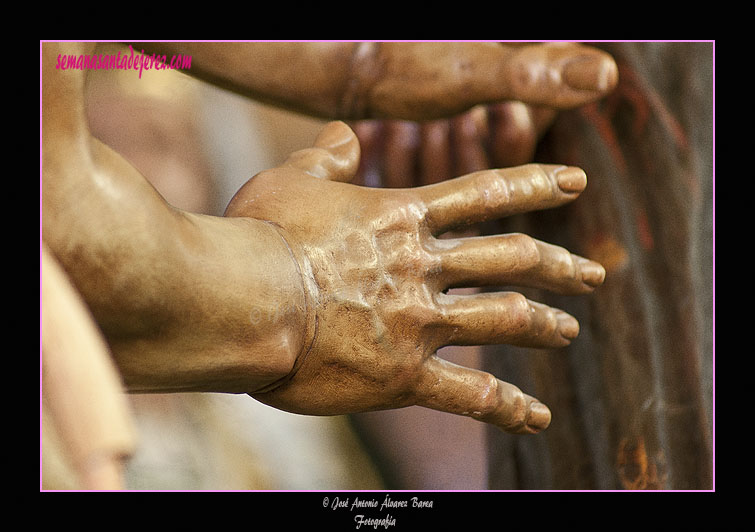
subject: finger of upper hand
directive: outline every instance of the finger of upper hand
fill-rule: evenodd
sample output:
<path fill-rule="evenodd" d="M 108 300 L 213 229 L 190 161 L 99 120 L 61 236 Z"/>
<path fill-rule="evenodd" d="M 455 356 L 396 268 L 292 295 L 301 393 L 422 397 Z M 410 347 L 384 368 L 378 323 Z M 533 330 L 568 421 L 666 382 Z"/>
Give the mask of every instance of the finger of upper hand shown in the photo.
<path fill-rule="evenodd" d="M 575 43 L 546 43 L 516 47 L 507 58 L 504 77 L 505 77 L 510 99 L 517 100 L 530 104 L 541 105 L 562 109 L 577 107 L 604 96 L 617 85 L 618 77 L 618 67 L 610 55 L 596 48 Z"/>

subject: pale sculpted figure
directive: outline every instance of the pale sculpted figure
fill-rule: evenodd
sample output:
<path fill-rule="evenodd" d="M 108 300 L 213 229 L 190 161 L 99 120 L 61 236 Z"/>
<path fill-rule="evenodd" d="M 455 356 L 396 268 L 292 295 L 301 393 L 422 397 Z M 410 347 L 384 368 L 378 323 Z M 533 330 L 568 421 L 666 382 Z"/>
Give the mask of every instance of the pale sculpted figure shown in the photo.
<path fill-rule="evenodd" d="M 512 99 L 560 110 L 602 97 L 617 81 L 611 57 L 588 47 L 573 44 L 508 46 L 491 43 L 151 43 L 155 51 L 192 55 L 190 73 L 259 99 L 332 119 L 311 147 L 294 153 L 279 166 L 252 177 L 232 199 L 223 217 L 200 215 L 171 208 L 127 161 L 89 134 L 83 99 L 86 72 L 54 68 L 59 54 L 96 54 L 94 44 L 43 44 L 42 143 L 42 237 L 83 298 L 105 338 L 128 391 L 202 391 L 246 393 L 267 404 L 297 413 L 327 415 L 417 405 L 473 417 L 516 433 L 533 433 L 547 428 L 552 415 L 545 405 L 491 374 L 446 363 L 434 354 L 441 346 L 501 343 L 539 347 L 561 347 L 577 336 L 579 327 L 574 317 L 507 291 L 458 296 L 447 291 L 456 287 L 534 286 L 566 294 L 587 294 L 604 281 L 601 265 L 521 234 L 439 239 L 450 230 L 523 212 L 556 207 L 576 199 L 586 186 L 586 174 L 576 167 L 533 165 L 482 171 L 415 188 L 378 189 L 351 185 L 360 161 L 360 145 L 351 128 L 337 119 L 392 117 L 420 121 L 462 111 L 476 104 Z"/>

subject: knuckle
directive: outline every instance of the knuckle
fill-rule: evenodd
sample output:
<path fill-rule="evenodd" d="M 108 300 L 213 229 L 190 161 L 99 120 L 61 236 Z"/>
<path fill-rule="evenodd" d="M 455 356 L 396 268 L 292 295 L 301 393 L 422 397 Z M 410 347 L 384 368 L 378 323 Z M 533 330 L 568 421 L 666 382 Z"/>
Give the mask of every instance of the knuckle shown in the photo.
<path fill-rule="evenodd" d="M 516 293 L 509 294 L 508 303 L 508 310 L 509 318 L 512 329 L 519 331 L 525 331 L 531 328 L 533 317 L 533 310 L 527 299 L 522 294 Z"/>
<path fill-rule="evenodd" d="M 509 235 L 510 244 L 516 249 L 517 254 L 517 258 L 522 267 L 528 269 L 533 268 L 539 265 L 541 261 L 541 256 L 538 244 L 534 238 L 526 234 L 520 233 L 514 233 Z"/>
<path fill-rule="evenodd" d="M 401 267 L 410 278 L 423 279 L 436 277 L 443 271 L 441 258 L 430 255 L 427 251 L 420 249 L 412 253 L 406 255 L 401 262 Z"/>
<path fill-rule="evenodd" d="M 545 312 L 543 328 L 542 334 L 549 338 L 554 336 L 558 333 L 559 329 L 559 321 L 557 316 L 555 312 L 551 309 L 547 309 Z"/>
<path fill-rule="evenodd" d="M 520 167 L 529 182 L 533 183 L 534 182 L 547 184 L 548 188 L 554 183 L 554 179 L 550 172 L 543 165 L 535 163 L 530 163 Z"/>
<path fill-rule="evenodd" d="M 423 354 L 420 350 L 416 350 L 414 353 L 410 353 L 400 364 L 394 367 L 390 374 L 390 380 L 394 388 L 400 391 L 400 395 L 415 397 L 422 384 L 424 362 L 425 358 Z"/>
<path fill-rule="evenodd" d="M 543 198 L 547 198 L 551 197 L 557 193 L 559 189 L 556 174 L 556 170 L 562 167 L 555 165 L 545 165 L 532 163 L 525 166 L 529 176 L 528 180 L 533 194 Z"/>
<path fill-rule="evenodd" d="M 439 323 L 443 321 L 439 311 L 435 306 L 429 302 L 417 298 L 413 298 L 402 305 L 401 314 L 396 316 L 398 322 L 409 324 L 407 327 L 407 333 L 413 330 L 421 329 L 432 324 Z"/>
<path fill-rule="evenodd" d="M 482 419 L 489 419 L 495 416 L 499 408 L 500 403 L 499 388 L 499 381 L 493 374 L 486 374 L 480 387 L 480 394 L 478 398 L 477 410 L 474 413 L 475 417 Z"/>
<path fill-rule="evenodd" d="M 508 431 L 516 432 L 526 425 L 528 413 L 528 400 L 520 389 L 513 385 L 501 382 L 494 375 L 487 375 L 484 391 L 480 394 L 478 408 L 474 415 L 478 419 L 496 424 Z"/>
<path fill-rule="evenodd" d="M 577 277 L 578 271 L 577 265 L 574 256 L 569 251 L 562 247 L 553 246 L 554 253 L 553 254 L 553 259 L 557 266 L 557 271 L 563 278 L 570 279 Z"/>
<path fill-rule="evenodd" d="M 510 409 L 505 424 L 506 430 L 515 431 L 526 425 L 528 409 L 528 402 L 522 391 L 515 387 L 513 387 L 510 399 L 509 400 Z"/>
<path fill-rule="evenodd" d="M 511 203 L 512 199 L 512 192 L 507 178 L 505 172 L 494 170 L 492 171 L 480 171 L 472 174 L 473 178 L 472 184 L 475 191 L 475 195 L 480 201 L 479 207 L 484 210 L 495 210 L 498 205 Z"/>

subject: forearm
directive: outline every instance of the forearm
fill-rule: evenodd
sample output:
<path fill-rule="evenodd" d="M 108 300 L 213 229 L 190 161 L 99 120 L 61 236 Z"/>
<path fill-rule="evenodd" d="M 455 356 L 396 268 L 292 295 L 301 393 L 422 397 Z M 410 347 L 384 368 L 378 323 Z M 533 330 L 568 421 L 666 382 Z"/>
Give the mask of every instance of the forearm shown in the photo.
<path fill-rule="evenodd" d="M 297 264 L 279 230 L 266 222 L 245 218 L 229 219 L 188 214 L 174 243 L 151 258 L 160 268 L 157 291 L 148 293 L 155 285 L 137 289 L 146 291 L 149 305 L 142 314 L 152 323 L 151 328 L 139 334 L 110 334 L 109 338 L 115 357 L 130 391 L 206 391 L 246 393 L 262 389 L 290 373 L 298 356 L 304 351 L 311 331 L 308 327 L 308 309 Z M 138 282 L 143 275 L 153 273 L 138 270 L 132 273 L 131 282 Z"/>
<path fill-rule="evenodd" d="M 618 74 L 614 60 L 603 52 L 575 43 L 507 44 L 487 42 L 459 43 L 368 42 L 358 43 L 222 43 L 134 43 L 133 49 L 163 55 L 191 55 L 191 67 L 188 73 L 256 99 L 328 119 L 353 120 L 367 118 L 386 118 L 422 121 L 451 117 L 476 105 L 506 101 L 514 101 L 557 109 L 570 109 L 600 98 L 615 86 Z"/>
<path fill-rule="evenodd" d="M 343 108 L 348 105 L 347 97 L 352 74 L 351 69 L 359 43 L 308 42 L 278 43 L 274 42 L 214 43 L 171 42 L 167 43 L 131 43 L 135 50 L 169 56 L 174 55 L 191 56 L 191 67 L 187 73 L 256 100 L 323 118 L 340 118 L 350 110 Z"/>
<path fill-rule="evenodd" d="M 237 392 L 253 391 L 287 374 L 304 343 L 306 306 L 296 262 L 277 228 L 265 222 L 251 219 L 229 219 L 183 213 L 168 206 L 127 163 L 103 146 L 95 146 L 91 166 L 82 163 L 75 175 L 45 172 L 43 180 L 43 238 L 54 250 L 94 314 L 105 335 L 128 388 L 137 391 L 202 390 Z M 75 159 L 69 152 L 68 163 Z"/>
<path fill-rule="evenodd" d="M 306 305 L 297 263 L 278 229 L 266 222 L 247 218 L 230 219 L 189 214 L 172 208 L 125 159 L 89 134 L 81 102 L 83 83 L 79 72 L 55 72 L 53 66 L 57 49 L 44 49 L 42 223 L 42 237 L 64 267 L 104 333 L 128 388 L 141 391 L 204 390 L 250 393 L 288 374 L 307 336 Z"/>

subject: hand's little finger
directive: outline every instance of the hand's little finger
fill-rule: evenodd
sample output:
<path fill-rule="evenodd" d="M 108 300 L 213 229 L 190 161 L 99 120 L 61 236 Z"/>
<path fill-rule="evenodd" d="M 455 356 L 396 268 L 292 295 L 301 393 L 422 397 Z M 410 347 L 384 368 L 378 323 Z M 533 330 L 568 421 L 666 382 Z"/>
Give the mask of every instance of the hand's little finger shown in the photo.
<path fill-rule="evenodd" d="M 507 432 L 522 434 L 534 434 L 547 428 L 551 420 L 550 410 L 537 400 L 525 394 L 515 386 L 500 380 L 488 373 L 459 366 L 434 356 L 427 360 L 424 373 L 415 391 L 418 405 L 442 411 L 466 416 L 495 425 Z"/>

